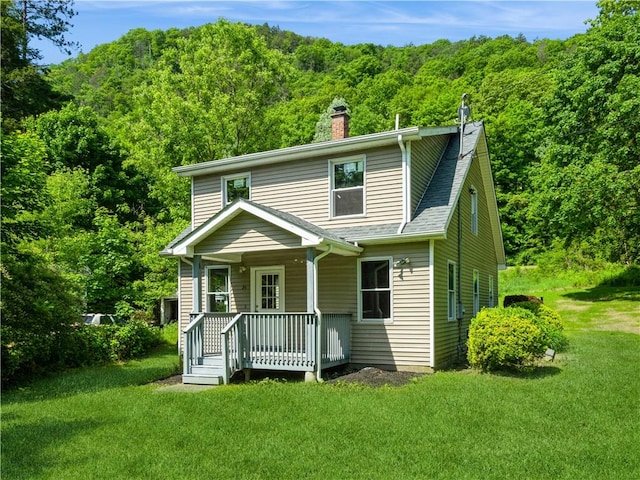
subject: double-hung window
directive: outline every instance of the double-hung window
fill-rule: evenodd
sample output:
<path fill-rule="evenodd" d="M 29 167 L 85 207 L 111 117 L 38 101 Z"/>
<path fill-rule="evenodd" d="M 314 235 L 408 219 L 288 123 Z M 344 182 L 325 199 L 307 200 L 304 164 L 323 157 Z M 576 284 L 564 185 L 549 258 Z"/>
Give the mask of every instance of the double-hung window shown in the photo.
<path fill-rule="evenodd" d="M 331 217 L 338 217 L 363 215 L 365 211 L 364 174 L 365 162 L 364 155 L 337 160 L 330 161 L 331 177 L 331 196 L 330 200 L 331 208 Z"/>
<path fill-rule="evenodd" d="M 478 270 L 473 270 L 473 275 L 472 279 L 473 283 L 473 316 L 476 316 L 480 309 L 480 295 L 479 278 L 479 274 Z"/>
<path fill-rule="evenodd" d="M 227 176 L 222 177 L 223 206 L 225 206 L 238 198 L 250 199 L 251 181 L 251 177 L 249 173 Z"/>
<path fill-rule="evenodd" d="M 392 321 L 392 258 L 374 258 L 372 259 L 362 259 L 358 261 L 359 273 L 359 316 L 362 321 Z"/>
<path fill-rule="evenodd" d="M 229 312 L 230 287 L 229 276 L 229 267 L 225 266 L 206 267 L 206 286 L 206 295 L 207 311 L 221 313 Z"/>
<path fill-rule="evenodd" d="M 456 298 L 457 294 L 456 285 L 456 272 L 457 274 L 456 265 L 454 262 L 449 261 L 448 264 L 447 280 L 448 288 L 448 320 L 456 320 L 457 317 L 456 312 Z"/>

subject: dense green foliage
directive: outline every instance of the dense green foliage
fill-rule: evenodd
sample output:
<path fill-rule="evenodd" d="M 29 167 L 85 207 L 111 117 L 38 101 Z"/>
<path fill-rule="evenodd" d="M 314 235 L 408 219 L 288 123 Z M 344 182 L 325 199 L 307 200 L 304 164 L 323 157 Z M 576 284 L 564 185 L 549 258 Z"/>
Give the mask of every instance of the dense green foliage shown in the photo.
<path fill-rule="evenodd" d="M 133 320 L 123 325 L 58 325 L 50 330 L 48 336 L 31 333 L 37 328 L 43 328 L 42 322 L 21 322 L 19 329 L 12 326 L 3 327 L 2 384 L 10 384 L 35 374 L 49 373 L 57 370 L 126 360 L 144 355 L 162 343 L 163 337 L 159 329 L 141 321 Z"/>
<path fill-rule="evenodd" d="M 483 309 L 472 320 L 469 328 L 467 357 L 471 366 L 486 371 L 491 371 L 503 369 L 520 369 L 532 366 L 534 361 L 542 357 L 547 347 L 547 336 L 534 313 L 526 309 L 515 307 Z"/>
<path fill-rule="evenodd" d="M 44 325 L 72 323 L 82 309 L 131 315 L 138 309 L 152 314 L 160 298 L 176 293 L 176 263 L 156 254 L 190 223 L 189 183 L 171 172 L 172 167 L 270 149 L 303 144 L 322 138 L 327 106 L 337 99 L 350 107 L 352 136 L 392 129 L 399 113 L 401 126 L 454 124 L 462 92 L 470 94 L 472 118 L 485 120 L 506 249 L 511 264 L 526 264 L 551 255 L 559 268 L 609 262 L 631 264 L 640 261 L 640 152 L 638 148 L 640 71 L 640 14 L 634 2 L 604 0 L 587 33 L 564 41 L 504 36 L 398 47 L 369 44 L 345 45 L 324 39 L 304 37 L 266 25 L 252 27 L 223 20 L 196 28 L 148 31 L 136 28 L 117 40 L 47 69 L 37 64 L 40 53 L 30 47 L 29 40 L 40 35 L 66 50 L 74 46 L 64 37 L 73 17 L 72 2 L 12 0 L 2 1 L 2 289 L 13 295 L 28 290 L 38 302 L 2 302 L 3 328 L 18 329 L 24 317 L 41 318 Z M 47 327 L 37 332 L 45 337 L 52 331 Z"/>

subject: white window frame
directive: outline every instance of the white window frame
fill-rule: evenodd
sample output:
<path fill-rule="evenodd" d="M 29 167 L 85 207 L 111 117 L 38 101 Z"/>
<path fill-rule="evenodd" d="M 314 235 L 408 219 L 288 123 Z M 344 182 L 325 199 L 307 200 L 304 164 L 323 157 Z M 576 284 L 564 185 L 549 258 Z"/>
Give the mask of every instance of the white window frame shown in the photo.
<path fill-rule="evenodd" d="M 478 196 L 477 189 L 473 185 L 470 189 L 471 201 L 471 231 L 474 235 L 478 235 Z"/>
<path fill-rule="evenodd" d="M 393 323 L 394 300 L 393 289 L 394 266 L 393 257 L 389 256 L 384 256 L 380 257 L 372 257 L 358 258 L 357 265 L 357 283 L 358 293 L 357 297 L 358 311 L 358 321 L 364 323 L 378 323 L 389 324 Z M 388 265 L 389 284 L 389 288 L 373 289 L 369 289 L 363 290 L 362 285 L 362 263 L 367 262 L 372 262 L 374 261 L 386 261 Z M 363 318 L 363 308 L 362 295 L 363 291 L 388 291 L 390 305 L 389 318 Z"/>
<path fill-rule="evenodd" d="M 457 320 L 457 264 L 450 260 L 447 263 L 447 300 L 448 320 L 453 321 Z M 453 267 L 453 272 L 452 274 L 451 267 Z M 450 288 L 453 283 L 453 289 Z"/>
<path fill-rule="evenodd" d="M 366 216 L 366 176 L 367 168 L 366 155 L 358 155 L 354 156 L 330 159 L 328 163 L 329 175 L 329 219 L 339 219 L 358 218 Z M 363 172 L 362 187 L 352 187 L 345 189 L 334 189 L 335 181 L 334 175 L 335 169 L 333 166 L 346 163 L 360 162 L 361 161 L 363 165 Z M 334 191 L 339 190 L 347 190 L 354 189 L 357 188 L 362 188 L 362 213 L 347 215 L 335 215 L 334 195 Z"/>
<path fill-rule="evenodd" d="M 205 307 L 207 312 L 211 312 L 216 313 L 212 306 L 210 302 L 210 295 L 227 295 L 227 313 L 231 311 L 231 271 L 230 266 L 226 265 L 211 265 L 205 267 Z M 209 273 L 214 270 L 225 270 L 227 274 L 227 286 L 228 290 L 225 292 L 209 292 Z"/>
<path fill-rule="evenodd" d="M 480 275 L 478 270 L 474 269 L 472 275 L 472 281 L 473 303 L 473 316 L 476 316 L 480 310 Z"/>
<path fill-rule="evenodd" d="M 251 174 L 250 172 L 241 173 L 223 176 L 221 178 L 221 183 L 222 205 L 223 208 L 231 202 L 228 201 L 227 188 L 227 182 L 231 180 L 242 179 L 246 179 L 247 183 L 247 187 L 249 190 L 249 201 L 252 195 Z"/>
<path fill-rule="evenodd" d="M 488 303 L 489 307 L 495 307 L 495 297 L 494 282 L 494 278 L 491 274 L 488 278 Z"/>

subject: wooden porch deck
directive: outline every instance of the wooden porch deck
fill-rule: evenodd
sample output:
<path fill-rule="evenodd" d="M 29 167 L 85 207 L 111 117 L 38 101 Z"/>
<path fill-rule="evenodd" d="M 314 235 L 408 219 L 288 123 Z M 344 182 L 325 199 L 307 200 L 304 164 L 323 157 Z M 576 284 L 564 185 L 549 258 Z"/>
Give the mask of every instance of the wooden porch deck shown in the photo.
<path fill-rule="evenodd" d="M 192 316 L 192 320 L 184 332 L 184 360 L 183 383 L 227 383 L 235 371 L 246 369 L 259 369 L 315 372 L 320 361 L 320 369 L 348 363 L 350 359 L 350 314 L 323 314 L 319 317 L 314 313 L 278 313 L 274 314 L 252 313 L 230 313 L 226 314 L 203 313 Z M 322 347 L 318 353 L 318 342 Z"/>

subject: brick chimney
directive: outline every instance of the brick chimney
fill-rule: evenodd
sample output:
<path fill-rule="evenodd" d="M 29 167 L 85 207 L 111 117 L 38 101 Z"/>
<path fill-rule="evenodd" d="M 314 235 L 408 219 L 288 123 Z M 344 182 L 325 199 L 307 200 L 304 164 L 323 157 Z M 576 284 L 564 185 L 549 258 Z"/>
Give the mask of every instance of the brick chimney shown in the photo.
<path fill-rule="evenodd" d="M 331 114 L 332 124 L 332 135 L 331 139 L 334 140 L 348 138 L 349 136 L 349 116 L 346 110 L 346 106 L 338 106 L 334 108 L 334 113 Z"/>

